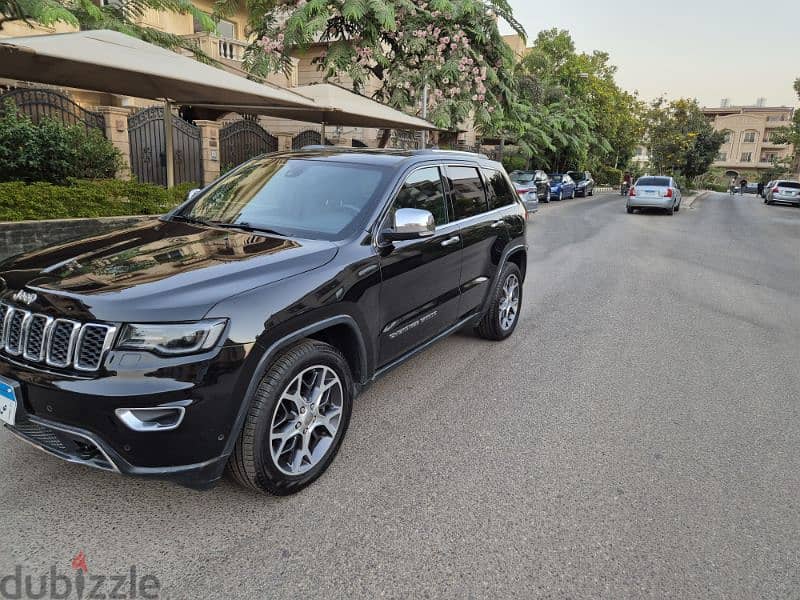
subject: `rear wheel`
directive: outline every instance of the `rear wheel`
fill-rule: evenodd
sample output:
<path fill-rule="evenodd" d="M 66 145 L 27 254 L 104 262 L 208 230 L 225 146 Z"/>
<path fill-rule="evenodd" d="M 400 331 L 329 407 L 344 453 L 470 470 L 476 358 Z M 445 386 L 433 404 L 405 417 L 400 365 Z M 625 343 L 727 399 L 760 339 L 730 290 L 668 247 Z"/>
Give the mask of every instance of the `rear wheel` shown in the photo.
<path fill-rule="evenodd" d="M 666 214 L 669 216 L 673 216 L 675 211 L 675 209 L 674 204 L 673 206 L 669 208 L 666 210 Z"/>
<path fill-rule="evenodd" d="M 629 214 L 633 214 L 635 209 L 629 206 L 627 208 L 627 213 Z"/>
<path fill-rule="evenodd" d="M 516 264 L 509 262 L 504 266 L 492 295 L 490 308 L 477 327 L 478 334 L 483 338 L 494 341 L 504 340 L 514 332 L 518 322 L 522 299 L 522 280 L 519 268 Z"/>
<path fill-rule="evenodd" d="M 228 464 L 228 472 L 240 485 L 257 491 L 280 495 L 296 493 L 316 480 L 328 467 L 338 451 L 348 426 L 352 407 L 352 380 L 349 367 L 343 355 L 333 346 L 314 340 L 304 340 L 286 350 L 277 357 L 259 384 L 243 428 Z"/>

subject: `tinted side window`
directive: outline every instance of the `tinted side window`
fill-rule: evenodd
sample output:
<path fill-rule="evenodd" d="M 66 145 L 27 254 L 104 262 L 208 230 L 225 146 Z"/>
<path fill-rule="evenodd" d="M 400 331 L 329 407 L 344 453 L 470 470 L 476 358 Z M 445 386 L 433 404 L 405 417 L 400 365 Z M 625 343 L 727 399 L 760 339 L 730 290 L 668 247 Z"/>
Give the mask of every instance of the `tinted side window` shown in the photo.
<path fill-rule="evenodd" d="M 505 178 L 501 172 L 490 169 L 484 169 L 483 172 L 488 183 L 487 192 L 489 209 L 491 210 L 509 205 L 515 203 L 515 194 L 510 188 Z"/>
<path fill-rule="evenodd" d="M 454 166 L 446 168 L 453 192 L 454 219 L 457 220 L 477 215 L 487 211 L 487 203 L 483 185 L 479 172 L 477 168 L 469 167 Z"/>
<path fill-rule="evenodd" d="M 408 176 L 393 204 L 392 212 L 399 208 L 410 208 L 427 210 L 433 214 L 437 226 L 447 223 L 447 213 L 443 185 L 438 167 L 431 167 L 418 170 Z"/>

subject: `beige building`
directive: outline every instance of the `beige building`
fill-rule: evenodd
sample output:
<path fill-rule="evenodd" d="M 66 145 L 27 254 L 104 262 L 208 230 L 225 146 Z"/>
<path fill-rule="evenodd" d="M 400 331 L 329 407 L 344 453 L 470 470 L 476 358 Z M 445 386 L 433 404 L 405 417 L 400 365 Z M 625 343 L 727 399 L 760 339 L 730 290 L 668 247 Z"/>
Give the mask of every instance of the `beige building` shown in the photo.
<path fill-rule="evenodd" d="M 715 129 L 725 133 L 726 137 L 716 161 L 712 166 L 738 172 L 760 170 L 771 168 L 775 160 L 781 161 L 794 155 L 794 149 L 791 145 L 774 143 L 772 137 L 776 129 L 791 125 L 794 109 L 789 107 L 746 106 L 725 106 L 716 108 L 704 108 L 703 112 L 711 121 Z"/>

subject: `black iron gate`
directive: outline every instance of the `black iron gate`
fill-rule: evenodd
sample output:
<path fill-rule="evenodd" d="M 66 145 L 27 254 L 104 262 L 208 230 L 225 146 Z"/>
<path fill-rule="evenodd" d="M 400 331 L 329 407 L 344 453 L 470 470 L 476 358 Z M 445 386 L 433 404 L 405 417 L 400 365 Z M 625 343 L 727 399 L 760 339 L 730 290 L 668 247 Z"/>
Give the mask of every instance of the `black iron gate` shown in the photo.
<path fill-rule="evenodd" d="M 105 123 L 102 115 L 87 110 L 78 105 L 63 93 L 48 89 L 36 88 L 17 88 L 0 95 L 0 113 L 4 110 L 5 102 L 11 101 L 20 113 L 27 115 L 33 122 L 37 124 L 47 117 L 67 125 L 81 125 L 89 129 L 97 129 L 105 135 Z"/>
<path fill-rule="evenodd" d="M 319 145 L 322 143 L 322 137 L 320 132 L 312 130 L 306 130 L 301 132 L 296 136 L 292 138 L 292 150 L 301 150 L 304 146 Z M 327 145 L 332 145 L 332 143 L 326 136 L 325 143 Z"/>
<path fill-rule="evenodd" d="M 163 107 L 155 106 L 141 110 L 129 117 L 128 123 L 130 146 L 131 168 L 134 175 L 140 182 L 147 182 L 166 186 L 166 151 Z M 187 182 L 202 183 L 202 161 L 200 128 L 172 115 L 175 184 Z"/>
<path fill-rule="evenodd" d="M 257 123 L 251 120 L 240 120 L 229 124 L 220 130 L 220 161 L 224 172 L 258 155 L 278 151 L 278 138 L 270 134 Z"/>

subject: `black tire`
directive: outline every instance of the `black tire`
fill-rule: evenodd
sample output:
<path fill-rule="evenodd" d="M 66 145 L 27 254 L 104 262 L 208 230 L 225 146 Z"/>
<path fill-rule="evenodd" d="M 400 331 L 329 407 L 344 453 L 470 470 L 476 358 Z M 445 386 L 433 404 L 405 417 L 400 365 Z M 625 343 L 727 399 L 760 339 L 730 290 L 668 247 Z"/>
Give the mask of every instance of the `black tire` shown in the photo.
<path fill-rule="evenodd" d="M 666 214 L 669 216 L 673 216 L 675 211 L 674 210 L 674 206 L 666 210 Z"/>
<path fill-rule="evenodd" d="M 680 204 L 678 204 L 677 206 L 676 204 L 676 208 L 675 206 L 674 212 L 677 212 L 676 213 L 680 211 Z"/>
<path fill-rule="evenodd" d="M 479 336 L 485 339 L 493 341 L 501 341 L 513 334 L 519 321 L 519 317 L 522 306 L 523 294 L 522 279 L 519 267 L 515 263 L 507 262 L 503 268 L 491 294 L 491 306 L 478 325 L 476 329 Z M 505 328 L 501 325 L 501 314 L 500 305 L 504 296 L 503 288 L 511 276 L 517 277 L 518 286 L 518 308 L 512 324 Z"/>
<path fill-rule="evenodd" d="M 629 214 L 633 214 L 635 209 L 629 206 L 625 208 L 627 208 L 627 213 Z"/>
<path fill-rule="evenodd" d="M 296 493 L 309 485 L 324 473 L 337 454 L 349 424 L 352 408 L 353 381 L 348 363 L 339 350 L 325 343 L 307 339 L 299 342 L 279 354 L 265 374 L 256 390 L 245 422 L 227 466 L 227 471 L 233 480 L 242 486 L 259 492 L 282 496 Z M 302 474 L 292 475 L 285 473 L 278 468 L 272 457 L 269 437 L 278 403 L 285 390 L 303 370 L 316 365 L 326 366 L 334 371 L 340 380 L 342 392 L 341 415 L 336 433 L 326 453 L 319 462 Z"/>

